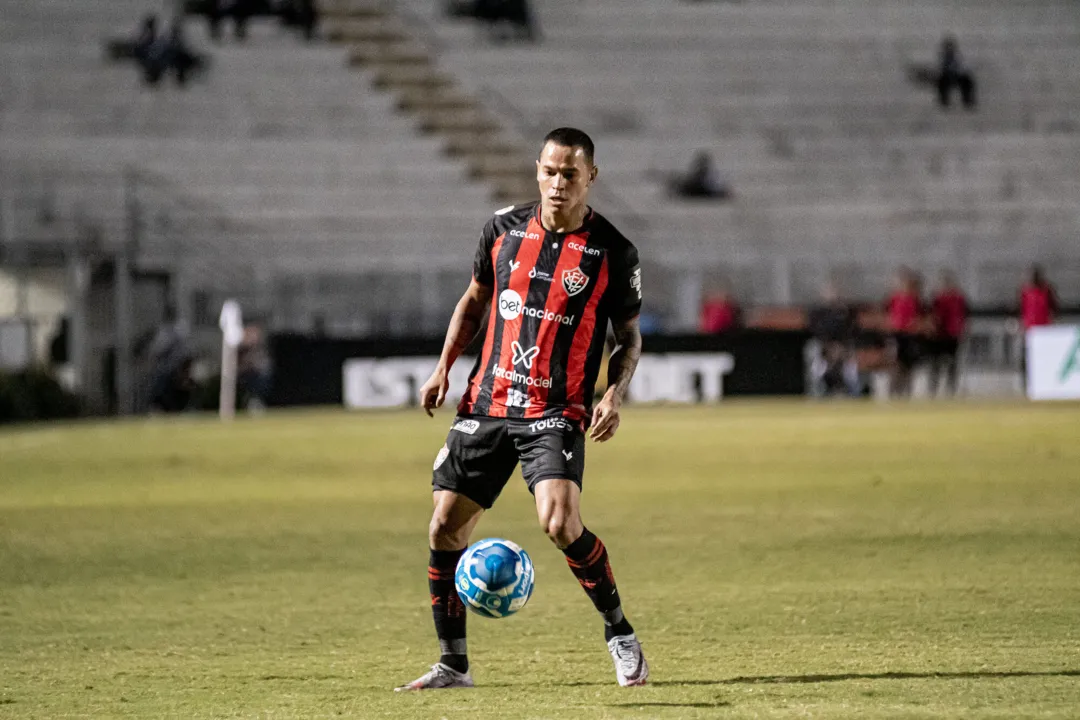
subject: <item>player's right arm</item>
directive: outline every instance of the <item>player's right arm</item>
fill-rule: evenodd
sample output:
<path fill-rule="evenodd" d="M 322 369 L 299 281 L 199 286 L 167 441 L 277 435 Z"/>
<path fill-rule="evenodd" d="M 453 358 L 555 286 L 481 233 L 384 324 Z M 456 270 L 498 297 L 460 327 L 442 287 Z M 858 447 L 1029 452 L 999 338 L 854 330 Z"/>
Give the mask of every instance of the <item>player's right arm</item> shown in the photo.
<path fill-rule="evenodd" d="M 495 240 L 494 224 L 490 221 L 483 230 L 474 260 L 473 277 L 468 288 L 457 304 L 450 322 L 440 359 L 432 375 L 420 389 L 421 406 L 429 416 L 433 416 L 432 410 L 442 406 L 449 386 L 449 372 L 455 361 L 474 339 L 482 327 L 492 297 L 495 280 L 491 254 Z"/>
<path fill-rule="evenodd" d="M 420 389 L 420 398 L 422 406 L 429 416 L 433 416 L 432 410 L 442 406 L 449 386 L 449 371 L 455 361 L 476 336 L 482 326 L 493 293 L 492 288 L 479 283 L 474 279 L 456 306 L 451 319 L 438 365 L 432 375 Z"/>

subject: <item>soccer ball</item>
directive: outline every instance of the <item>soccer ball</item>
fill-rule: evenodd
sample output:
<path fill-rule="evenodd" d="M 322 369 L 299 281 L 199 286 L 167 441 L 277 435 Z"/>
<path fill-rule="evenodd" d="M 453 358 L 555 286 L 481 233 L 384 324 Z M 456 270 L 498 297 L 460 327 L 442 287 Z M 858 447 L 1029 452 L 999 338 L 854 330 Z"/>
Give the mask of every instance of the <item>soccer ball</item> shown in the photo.
<path fill-rule="evenodd" d="M 508 540 L 489 538 L 473 543 L 462 556 L 456 568 L 455 581 L 456 590 L 463 604 L 474 613 L 491 618 L 502 618 L 514 614 L 524 606 L 531 596 L 534 585 L 534 568 L 530 557 L 520 546 Z"/>

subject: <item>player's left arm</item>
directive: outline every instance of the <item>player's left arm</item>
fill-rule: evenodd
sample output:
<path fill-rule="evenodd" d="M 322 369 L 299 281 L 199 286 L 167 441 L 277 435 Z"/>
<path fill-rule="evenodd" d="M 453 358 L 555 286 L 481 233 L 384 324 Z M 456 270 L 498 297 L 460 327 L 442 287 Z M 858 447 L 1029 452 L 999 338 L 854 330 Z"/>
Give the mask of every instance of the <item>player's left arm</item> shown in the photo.
<path fill-rule="evenodd" d="M 608 367 L 608 387 L 603 397 L 594 409 L 590 437 L 597 442 L 604 442 L 612 438 L 620 425 L 620 410 L 641 355 L 642 341 L 638 318 L 642 305 L 641 269 L 637 249 L 626 240 L 619 250 L 610 254 L 612 265 L 609 302 L 611 322 L 615 341 L 615 346 L 610 355 Z"/>
<path fill-rule="evenodd" d="M 641 355 L 642 341 L 638 318 L 636 315 L 613 323 L 613 332 L 616 345 L 609 358 L 608 371 L 608 387 L 602 399 L 594 409 L 590 437 L 597 442 L 605 442 L 613 437 L 620 425 L 620 410 Z"/>

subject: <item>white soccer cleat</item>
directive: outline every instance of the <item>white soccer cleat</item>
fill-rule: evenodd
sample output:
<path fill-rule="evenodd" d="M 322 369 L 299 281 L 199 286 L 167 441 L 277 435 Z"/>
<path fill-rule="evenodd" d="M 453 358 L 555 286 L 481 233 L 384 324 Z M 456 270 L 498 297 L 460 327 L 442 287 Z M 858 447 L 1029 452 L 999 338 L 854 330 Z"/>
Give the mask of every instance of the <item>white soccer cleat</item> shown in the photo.
<path fill-rule="evenodd" d="M 615 636 L 606 644 L 614 662 L 619 685 L 624 687 L 645 685 L 649 673 L 648 665 L 643 655 L 640 643 L 634 634 L 623 636 Z"/>
<path fill-rule="evenodd" d="M 435 663 L 429 672 L 416 680 L 403 686 L 395 688 L 395 692 L 432 689 L 467 688 L 475 687 L 472 678 L 468 672 L 461 673 L 442 663 Z"/>

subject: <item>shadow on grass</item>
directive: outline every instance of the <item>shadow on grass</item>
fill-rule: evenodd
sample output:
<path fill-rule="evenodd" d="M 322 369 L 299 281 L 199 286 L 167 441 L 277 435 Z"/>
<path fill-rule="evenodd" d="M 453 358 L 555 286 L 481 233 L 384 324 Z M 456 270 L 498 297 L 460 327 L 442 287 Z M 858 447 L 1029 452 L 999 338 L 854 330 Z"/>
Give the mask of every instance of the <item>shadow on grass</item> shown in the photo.
<path fill-rule="evenodd" d="M 729 707 L 733 704 L 724 700 L 719 702 L 687 702 L 683 703 L 675 702 L 629 702 L 608 704 L 607 707 L 641 708 L 650 707 L 685 708 L 716 708 Z"/>
<path fill-rule="evenodd" d="M 649 681 L 646 687 L 716 686 L 758 684 L 807 684 L 861 680 L 880 680 L 935 679 L 941 680 L 964 679 L 1000 679 L 1034 677 L 1080 677 L 1080 670 L 1066 670 L 1052 671 L 983 671 L 961 672 L 906 672 L 860 673 L 754 676 L 742 676 L 731 678 L 707 679 L 681 679 Z M 586 687 L 610 687 L 614 684 L 609 681 L 562 681 L 540 683 L 545 686 L 565 688 Z M 614 706 L 636 707 L 641 706 L 718 707 L 728 706 L 727 702 L 715 703 L 635 703 L 631 702 Z M 482 688 L 527 688 L 531 683 L 507 682 L 484 682 Z M 268 676 L 262 679 L 303 679 Z"/>
<path fill-rule="evenodd" d="M 485 688 L 497 687 L 498 688 L 520 688 L 539 685 L 564 688 L 581 687 L 603 687 L 612 686 L 614 683 L 610 681 L 560 681 L 558 682 L 524 683 L 484 682 L 482 686 Z"/>
<path fill-rule="evenodd" d="M 307 674 L 289 675 L 270 674 L 257 677 L 261 681 L 290 681 L 307 682 L 329 680 L 353 680 L 353 677 L 344 675 L 322 674 Z"/>
<path fill-rule="evenodd" d="M 950 679 L 1000 679 L 1034 677 L 1080 677 L 1080 670 L 1058 670 L 1056 671 L 982 671 L 960 672 L 902 672 L 860 673 L 754 676 L 742 676 L 733 678 L 709 680 L 705 679 L 673 680 L 661 680 L 648 683 L 654 686 L 707 686 L 753 684 L 806 684 L 861 680 Z"/>

